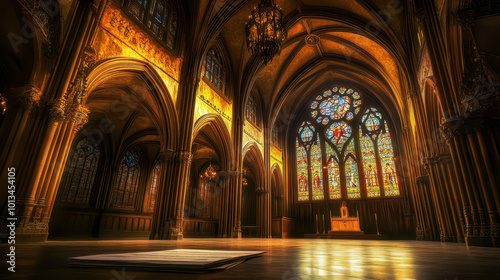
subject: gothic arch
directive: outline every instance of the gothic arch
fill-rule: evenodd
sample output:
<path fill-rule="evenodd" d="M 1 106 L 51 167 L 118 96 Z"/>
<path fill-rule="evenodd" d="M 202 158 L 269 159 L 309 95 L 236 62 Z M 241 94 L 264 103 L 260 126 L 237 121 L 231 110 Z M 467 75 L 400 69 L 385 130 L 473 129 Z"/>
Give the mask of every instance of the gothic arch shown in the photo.
<path fill-rule="evenodd" d="M 123 87 L 123 91 L 128 93 L 130 98 L 135 98 L 143 107 L 143 111 L 149 115 L 154 121 L 159 134 L 161 147 L 169 149 L 173 149 L 177 146 L 179 126 L 175 106 L 170 94 L 163 81 L 154 68 L 146 62 L 134 59 L 118 58 L 112 58 L 97 63 L 87 77 L 88 81 L 88 86 L 87 93 L 84 98 L 84 104 L 91 97 L 93 92 L 108 81 L 114 78 L 136 78 L 144 83 L 140 86 L 136 86 L 132 89 Z"/>
<path fill-rule="evenodd" d="M 194 125 L 193 131 L 192 138 L 193 143 L 202 130 L 207 127 L 213 132 L 212 139 L 214 147 L 218 150 L 219 155 L 221 155 L 221 168 L 224 170 L 232 170 L 232 165 L 234 162 L 234 150 L 230 135 L 225 123 L 219 115 L 213 114 L 207 114 L 198 119 Z"/>

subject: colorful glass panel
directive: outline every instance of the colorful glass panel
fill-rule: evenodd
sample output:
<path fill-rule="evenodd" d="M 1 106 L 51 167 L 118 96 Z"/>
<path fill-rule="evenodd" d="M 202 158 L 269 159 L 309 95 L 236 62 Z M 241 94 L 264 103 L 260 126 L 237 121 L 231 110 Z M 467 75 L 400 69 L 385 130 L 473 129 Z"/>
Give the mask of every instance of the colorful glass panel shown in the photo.
<path fill-rule="evenodd" d="M 361 197 L 360 192 L 359 180 L 357 179 L 359 178 L 357 169 L 356 162 L 353 158 L 354 157 L 349 156 L 345 164 L 346 183 L 347 193 L 347 197 L 350 198 L 359 198 Z"/>
<path fill-rule="evenodd" d="M 311 164 L 312 186 L 312 196 L 313 200 L 319 200 L 324 199 L 323 179 L 322 168 L 322 154 L 320 146 L 320 142 L 318 138 L 318 142 L 314 144 L 311 149 Z"/>
<path fill-rule="evenodd" d="M 320 113 L 331 118 L 331 119 L 336 120 L 343 118 L 350 109 L 350 98 L 346 96 L 334 95 L 334 96 L 325 100 L 321 103 L 319 107 Z"/>
<path fill-rule="evenodd" d="M 352 130 L 350 126 L 346 123 L 344 122 L 336 122 L 331 125 L 326 131 L 326 135 L 328 140 L 329 140 L 333 143 L 332 144 L 336 145 L 339 150 L 341 150 L 344 144 L 351 135 L 352 134 Z"/>
<path fill-rule="evenodd" d="M 386 132 L 380 135 L 378 141 L 379 154 L 381 162 L 382 168 L 384 187 L 384 191 L 386 196 L 396 196 L 400 194 L 398 180 L 395 166 L 393 148 L 391 140 L 391 136 L 389 132 L 387 124 L 385 122 L 385 128 Z"/>
<path fill-rule="evenodd" d="M 304 143 L 310 142 L 311 141 L 313 137 L 313 133 L 312 129 L 308 126 L 306 126 L 301 133 L 301 138 Z"/>
<path fill-rule="evenodd" d="M 326 143 L 326 156 L 329 160 L 328 165 L 328 177 L 329 195 L 330 199 L 341 199 L 341 190 L 340 171 L 338 163 L 338 159 L 334 151 L 329 144 Z"/>
<path fill-rule="evenodd" d="M 379 177 L 378 174 L 375 153 L 373 142 L 370 137 L 366 136 L 362 136 L 361 129 L 360 130 L 360 140 L 362 156 L 365 178 L 367 193 L 367 197 L 379 197 L 380 195 Z"/>
<path fill-rule="evenodd" d="M 299 144 L 298 140 L 296 141 L 297 157 L 297 161 L 298 195 L 298 201 L 307 201 L 309 198 L 308 175 L 308 164 L 307 153 L 305 148 Z"/>

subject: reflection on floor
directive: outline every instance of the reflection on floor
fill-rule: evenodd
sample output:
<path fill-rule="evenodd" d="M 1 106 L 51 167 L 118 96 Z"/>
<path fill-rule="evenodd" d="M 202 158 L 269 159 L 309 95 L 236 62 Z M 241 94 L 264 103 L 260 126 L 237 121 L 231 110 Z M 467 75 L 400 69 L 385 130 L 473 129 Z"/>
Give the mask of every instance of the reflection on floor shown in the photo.
<path fill-rule="evenodd" d="M 8 279 L 37 279 L 93 280 L 188 279 L 284 279 L 288 280 L 307 279 L 445 279 L 453 280 L 472 279 L 497 279 L 500 272 L 500 249 L 475 247 L 467 248 L 464 244 L 409 241 L 298 239 L 186 239 L 182 241 L 52 241 L 44 243 L 17 245 L 16 272 L 8 275 Z M 122 271 L 118 269 L 80 269 L 67 267 L 67 257 L 93 254 L 148 251 L 170 249 L 174 248 L 193 248 L 243 250 L 262 250 L 267 252 L 263 257 L 255 258 L 228 270 L 199 275 L 191 274 L 178 274 L 136 271 Z M 6 267 L 0 274 L 5 275 Z"/>

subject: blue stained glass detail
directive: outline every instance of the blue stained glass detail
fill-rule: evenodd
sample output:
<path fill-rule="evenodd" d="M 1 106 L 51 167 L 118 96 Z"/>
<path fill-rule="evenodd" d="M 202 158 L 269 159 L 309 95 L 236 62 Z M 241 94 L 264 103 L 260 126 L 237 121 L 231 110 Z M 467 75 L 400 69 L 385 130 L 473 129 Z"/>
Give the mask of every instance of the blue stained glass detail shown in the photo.
<path fill-rule="evenodd" d="M 316 109 L 317 108 L 319 103 L 317 101 L 313 101 L 315 102 L 312 102 L 311 107 L 311 109 Z"/>

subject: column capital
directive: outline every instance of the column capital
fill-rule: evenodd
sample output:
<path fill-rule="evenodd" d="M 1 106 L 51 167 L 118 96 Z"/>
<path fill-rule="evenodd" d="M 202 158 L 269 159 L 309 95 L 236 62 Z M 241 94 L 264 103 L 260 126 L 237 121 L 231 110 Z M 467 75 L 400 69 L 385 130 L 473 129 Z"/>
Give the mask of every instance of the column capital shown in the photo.
<path fill-rule="evenodd" d="M 53 123 L 64 121 L 66 116 L 67 100 L 63 98 L 60 98 L 53 103 L 51 108 L 49 112 L 51 122 L 55 122 Z"/>
<path fill-rule="evenodd" d="M 159 153 L 158 160 L 163 163 L 168 162 L 174 159 L 175 157 L 175 151 L 171 149 L 162 149 Z"/>
<path fill-rule="evenodd" d="M 256 189 L 256 192 L 259 194 L 264 194 L 269 193 L 269 190 L 263 187 L 260 187 Z"/>
<path fill-rule="evenodd" d="M 454 117 L 452 118 L 444 119 L 441 124 L 441 131 L 446 141 L 448 141 L 459 136 L 478 133 L 484 129 L 484 119 L 480 117 L 472 117 L 466 118 Z"/>
<path fill-rule="evenodd" d="M 187 151 L 178 151 L 177 154 L 177 160 L 180 162 L 184 163 L 191 164 L 193 156 L 193 154 L 191 152 Z"/>
<path fill-rule="evenodd" d="M 86 106 L 82 105 L 77 105 L 72 111 L 70 115 L 71 116 L 70 118 L 74 123 L 75 124 L 74 129 L 75 132 L 79 131 L 88 121 L 90 111 Z"/>
<path fill-rule="evenodd" d="M 12 88 L 7 90 L 4 95 L 7 99 L 8 103 L 9 102 L 17 103 L 27 110 L 32 110 L 39 107 L 41 100 L 42 93 L 40 89 L 33 84 L 30 83 L 23 86 L 16 88 Z"/>

